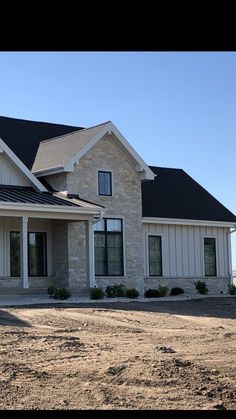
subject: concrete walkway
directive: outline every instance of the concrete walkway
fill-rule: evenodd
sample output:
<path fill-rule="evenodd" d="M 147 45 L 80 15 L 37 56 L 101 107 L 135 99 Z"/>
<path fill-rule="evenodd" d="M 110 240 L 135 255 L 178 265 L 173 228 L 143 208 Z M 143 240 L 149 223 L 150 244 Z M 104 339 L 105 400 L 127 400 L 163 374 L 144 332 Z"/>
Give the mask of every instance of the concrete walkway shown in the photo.
<path fill-rule="evenodd" d="M 105 298 L 98 300 L 92 300 L 88 298 L 76 296 L 72 296 L 65 300 L 52 299 L 47 295 L 20 295 L 16 296 L 6 295 L 0 295 L 0 307 L 15 306 L 41 305 L 68 304 L 89 304 L 93 303 L 95 304 L 100 303 L 98 304 L 121 302 L 119 303 L 136 302 L 149 302 L 153 301 L 158 302 L 169 301 L 182 301 L 194 299 L 217 298 L 227 297 L 231 298 L 235 298 L 236 296 L 227 294 L 212 294 L 204 295 L 196 294 L 192 295 L 186 294 L 182 294 L 178 296 L 169 296 L 157 298 L 148 298 L 140 297 L 135 299 L 121 298 Z"/>

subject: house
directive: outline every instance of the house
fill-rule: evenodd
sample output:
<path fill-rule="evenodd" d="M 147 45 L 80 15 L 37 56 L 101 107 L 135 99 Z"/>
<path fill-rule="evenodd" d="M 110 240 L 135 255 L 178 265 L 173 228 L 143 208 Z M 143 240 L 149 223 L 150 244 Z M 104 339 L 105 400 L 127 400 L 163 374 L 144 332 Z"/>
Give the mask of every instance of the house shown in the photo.
<path fill-rule="evenodd" d="M 148 166 L 111 121 L 87 128 L 1 117 L 0 119 L 0 291 L 28 292 L 45 291 L 49 285 L 68 286 L 72 292 L 83 293 L 95 285 L 104 288 L 109 284 L 122 283 L 129 287 L 135 287 L 142 293 L 149 288 L 157 288 L 159 284 L 171 287 L 179 286 L 190 292 L 194 290 L 194 282 L 204 279 L 211 293 L 227 292 L 232 275 L 231 262 L 231 234 L 236 225 L 236 217 L 183 170 L 178 169 Z"/>

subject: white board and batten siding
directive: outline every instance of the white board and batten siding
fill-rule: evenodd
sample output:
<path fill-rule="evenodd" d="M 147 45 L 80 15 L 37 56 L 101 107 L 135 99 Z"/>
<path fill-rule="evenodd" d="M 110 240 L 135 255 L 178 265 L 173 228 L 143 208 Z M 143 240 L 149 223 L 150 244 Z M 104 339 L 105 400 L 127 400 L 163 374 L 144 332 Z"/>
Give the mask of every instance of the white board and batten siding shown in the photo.
<path fill-rule="evenodd" d="M 162 262 L 163 278 L 204 278 L 205 274 L 204 263 L 204 237 L 215 237 L 216 243 L 217 277 L 230 277 L 228 238 L 229 228 L 224 227 L 206 226 L 178 225 L 145 223 L 143 225 L 144 232 L 145 250 L 145 277 L 149 276 L 148 238 L 149 235 L 160 235 L 162 239 Z"/>
<path fill-rule="evenodd" d="M 5 154 L 6 153 L 0 153 L 0 185 L 21 186 L 31 186 L 31 185 L 28 179 L 22 174 L 21 174 L 19 169 L 10 161 Z"/>

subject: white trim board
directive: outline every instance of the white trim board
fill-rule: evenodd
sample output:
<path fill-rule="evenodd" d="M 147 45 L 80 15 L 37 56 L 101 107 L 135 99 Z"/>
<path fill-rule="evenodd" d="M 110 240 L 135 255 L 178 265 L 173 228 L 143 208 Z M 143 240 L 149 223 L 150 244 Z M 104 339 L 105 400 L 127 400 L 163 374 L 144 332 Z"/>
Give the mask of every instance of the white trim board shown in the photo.
<path fill-rule="evenodd" d="M 201 220 L 181 219 L 169 218 L 149 217 L 143 217 L 142 220 L 143 223 L 147 223 L 152 224 L 152 223 L 157 224 L 165 224 L 186 225 L 207 226 L 223 227 L 226 227 L 231 228 L 236 227 L 236 224 L 232 222 L 217 221 Z"/>
<path fill-rule="evenodd" d="M 24 164 L 16 155 L 7 145 L 0 137 L 0 151 L 1 153 L 5 153 L 12 162 L 17 166 L 20 171 L 30 182 L 34 188 L 35 189 L 40 191 L 43 192 L 47 191 L 47 190 L 42 184 L 31 172 Z"/>

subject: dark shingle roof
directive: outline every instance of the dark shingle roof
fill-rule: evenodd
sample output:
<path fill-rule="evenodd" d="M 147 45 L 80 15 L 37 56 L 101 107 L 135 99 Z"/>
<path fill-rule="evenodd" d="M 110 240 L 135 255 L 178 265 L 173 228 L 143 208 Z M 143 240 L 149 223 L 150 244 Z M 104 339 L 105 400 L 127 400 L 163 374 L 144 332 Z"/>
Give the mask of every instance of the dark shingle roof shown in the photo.
<path fill-rule="evenodd" d="M 149 166 L 152 171 L 158 176 L 152 181 L 142 181 L 142 207 L 143 217 L 152 217 L 171 218 L 197 220 L 222 221 L 227 222 L 232 222 L 236 223 L 236 216 L 225 207 L 182 169 L 162 168 L 161 167 Z"/>
<path fill-rule="evenodd" d="M 38 148 L 40 142 L 48 139 L 76 131 L 82 129 L 79 127 L 57 124 L 44 122 L 32 121 L 0 116 L 0 137 L 11 149 L 24 164 L 31 170 Z"/>
<path fill-rule="evenodd" d="M 84 206 L 88 207 L 85 201 L 80 199 L 82 205 L 77 204 L 73 202 L 68 199 L 64 199 L 54 195 L 52 192 L 39 192 L 30 187 L 0 185 L 0 208 L 1 206 L 1 202 L 9 202 L 18 203 L 33 204 L 50 205 L 55 206 L 53 205 L 76 207 Z M 91 206 L 95 206 L 93 203 Z M 85 203 L 85 205 L 82 204 Z"/>

